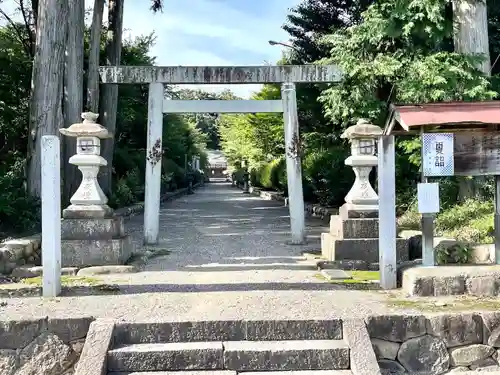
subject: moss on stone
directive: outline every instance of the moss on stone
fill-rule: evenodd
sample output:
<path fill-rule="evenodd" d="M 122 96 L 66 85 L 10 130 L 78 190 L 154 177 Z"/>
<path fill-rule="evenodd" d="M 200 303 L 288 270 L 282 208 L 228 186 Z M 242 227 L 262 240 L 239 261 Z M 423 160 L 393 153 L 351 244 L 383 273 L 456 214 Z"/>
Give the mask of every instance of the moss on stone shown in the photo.
<path fill-rule="evenodd" d="M 91 286 L 103 283 L 100 280 L 95 278 L 83 276 L 74 276 L 63 275 L 61 278 L 61 286 Z M 41 287 L 43 282 L 41 276 L 37 277 L 27 278 L 21 280 L 21 283 L 28 285 L 33 286 Z"/>

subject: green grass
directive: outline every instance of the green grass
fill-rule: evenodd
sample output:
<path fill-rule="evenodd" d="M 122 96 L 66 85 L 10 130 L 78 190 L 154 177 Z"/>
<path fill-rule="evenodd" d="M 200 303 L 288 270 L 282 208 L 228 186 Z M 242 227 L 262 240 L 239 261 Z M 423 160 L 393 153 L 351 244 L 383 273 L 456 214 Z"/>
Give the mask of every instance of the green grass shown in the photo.
<path fill-rule="evenodd" d="M 387 307 L 408 310 L 415 310 L 425 312 L 447 312 L 470 311 L 498 311 L 500 308 L 500 301 L 496 299 L 482 298 L 468 296 L 459 298 L 441 301 L 426 300 L 398 299 L 398 297 L 390 297 L 387 303 Z"/>
<path fill-rule="evenodd" d="M 349 279 L 326 280 L 331 283 L 344 284 L 366 284 L 374 282 L 379 281 L 380 277 L 379 271 L 344 271 L 353 278 Z M 317 274 L 316 277 L 325 281 L 325 277 L 321 274 Z"/>
<path fill-rule="evenodd" d="M 78 276 L 69 276 L 65 275 L 61 277 L 61 285 L 66 286 L 91 286 L 101 284 L 103 282 L 98 279 L 90 277 Z M 21 283 L 31 286 L 42 287 L 42 277 L 25 278 L 21 280 Z"/>

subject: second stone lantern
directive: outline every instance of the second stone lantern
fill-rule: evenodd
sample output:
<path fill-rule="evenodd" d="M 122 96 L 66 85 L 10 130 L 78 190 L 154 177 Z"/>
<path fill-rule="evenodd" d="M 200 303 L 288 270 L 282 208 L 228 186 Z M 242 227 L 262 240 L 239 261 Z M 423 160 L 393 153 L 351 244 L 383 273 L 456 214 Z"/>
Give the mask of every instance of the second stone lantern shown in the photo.
<path fill-rule="evenodd" d="M 347 217 L 351 218 L 370 217 L 378 217 L 378 196 L 371 185 L 369 178 L 371 172 L 378 163 L 378 159 L 376 155 L 376 146 L 377 138 L 383 133 L 381 128 L 368 122 L 367 120 L 361 119 L 354 125 L 345 130 L 341 137 L 350 141 L 351 145 L 351 155 L 345 160 L 345 164 L 352 167 L 355 175 L 355 180 L 351 189 L 345 198 L 345 203 L 341 208 Z"/>
<path fill-rule="evenodd" d="M 101 139 L 111 137 L 106 128 L 96 123 L 98 115 L 90 112 L 82 113 L 83 122 L 72 125 L 68 128 L 59 130 L 63 135 L 76 138 L 76 154 L 69 159 L 69 163 L 76 165 L 82 174 L 82 180 L 80 186 L 70 200 L 71 205 L 64 210 L 61 230 L 62 248 L 61 267 L 76 267 L 124 264 L 130 257 L 133 251 L 133 246 L 129 237 L 125 234 L 123 218 L 114 216 L 113 211 L 107 204 L 108 199 L 99 185 L 97 177 L 100 167 L 107 165 L 107 161 L 100 155 Z"/>
<path fill-rule="evenodd" d="M 351 155 L 345 160 L 345 164 L 351 166 L 354 172 L 355 180 L 352 187 L 345 198 L 345 204 L 340 207 L 338 215 L 332 215 L 330 219 L 330 231 L 321 235 L 322 256 L 329 261 L 356 261 L 364 263 L 364 267 L 379 261 L 379 247 L 378 196 L 371 184 L 369 178 L 371 171 L 378 165 L 377 148 L 377 140 L 382 134 L 382 129 L 361 118 L 357 124 L 346 129 L 341 137 L 349 140 L 351 148 Z M 397 239 L 398 260 L 407 260 L 407 252 L 406 239 Z"/>

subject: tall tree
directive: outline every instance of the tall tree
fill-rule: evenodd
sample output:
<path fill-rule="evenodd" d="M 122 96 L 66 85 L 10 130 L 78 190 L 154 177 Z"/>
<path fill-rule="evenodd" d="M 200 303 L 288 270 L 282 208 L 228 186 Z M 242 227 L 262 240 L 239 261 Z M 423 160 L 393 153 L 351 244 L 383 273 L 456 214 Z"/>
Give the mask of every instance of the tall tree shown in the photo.
<path fill-rule="evenodd" d="M 66 2 L 57 0 L 39 0 L 38 11 L 36 41 L 36 52 L 33 65 L 32 94 L 30 112 L 30 126 L 28 148 L 28 187 L 32 196 L 40 197 L 41 191 L 41 139 L 43 135 L 57 135 L 59 128 L 64 126 L 61 101 L 64 75 L 65 47 L 67 40 L 67 25 L 68 7 Z"/>
<path fill-rule="evenodd" d="M 291 9 L 283 28 L 291 36 L 292 51 L 288 54 L 287 63 L 292 64 L 305 64 L 315 62 L 329 56 L 328 49 L 321 44 L 322 38 L 336 30 L 342 30 L 359 22 L 361 18 L 361 14 L 374 0 L 303 0 L 301 3 Z M 322 133 L 330 139 L 333 125 L 324 115 L 322 105 L 317 101 L 325 85 L 299 85 L 297 89 L 297 95 L 299 123 L 303 132 L 312 131 Z"/>
<path fill-rule="evenodd" d="M 103 15 L 105 0 L 94 0 L 93 15 L 91 27 L 88 68 L 87 81 L 87 87 L 86 108 L 94 113 L 98 113 L 99 107 L 99 70 L 100 52 L 101 38 Z"/>
<path fill-rule="evenodd" d="M 483 57 L 476 64 L 477 68 L 486 75 L 489 76 L 491 72 L 491 63 L 489 47 L 488 28 L 487 5 L 485 0 L 453 0 L 454 36 L 454 44 L 456 52 L 466 55 L 477 55 Z M 485 178 L 480 176 L 473 179 L 467 178 L 460 178 L 459 182 L 459 198 L 463 201 L 479 194 L 479 186 L 485 182 Z"/>
<path fill-rule="evenodd" d="M 374 0 L 303 0 L 300 4 L 290 9 L 290 13 L 287 17 L 287 22 L 283 25 L 283 29 L 290 34 L 295 53 L 294 58 L 298 61 L 304 63 L 314 62 L 328 56 L 328 52 L 320 42 L 321 37 L 327 35 L 336 30 L 341 30 L 358 23 L 361 19 L 361 15 Z"/>
<path fill-rule="evenodd" d="M 64 115 L 66 127 L 81 121 L 81 115 L 83 108 L 83 77 L 84 69 L 83 62 L 84 60 L 85 0 L 72 0 L 68 2 L 68 27 L 66 49 L 65 80 L 64 81 Z M 66 203 L 76 191 L 80 183 L 81 176 L 76 166 L 69 163 L 68 159 L 75 154 L 76 146 L 76 141 L 74 138 L 64 137 L 64 156 L 62 162 L 64 166 L 64 179 L 63 198 Z"/>
<path fill-rule="evenodd" d="M 121 57 L 123 28 L 123 20 L 124 0 L 108 0 L 108 27 L 105 50 L 106 58 L 106 65 L 113 66 L 120 66 Z M 115 134 L 118 99 L 118 84 L 107 84 L 102 86 L 102 93 L 100 110 L 101 116 L 101 123 L 111 134 Z M 111 192 L 112 182 L 112 167 L 114 147 L 114 137 L 104 141 L 102 155 L 107 161 L 107 166 L 100 168 L 99 182 L 105 194 L 109 196 Z"/>

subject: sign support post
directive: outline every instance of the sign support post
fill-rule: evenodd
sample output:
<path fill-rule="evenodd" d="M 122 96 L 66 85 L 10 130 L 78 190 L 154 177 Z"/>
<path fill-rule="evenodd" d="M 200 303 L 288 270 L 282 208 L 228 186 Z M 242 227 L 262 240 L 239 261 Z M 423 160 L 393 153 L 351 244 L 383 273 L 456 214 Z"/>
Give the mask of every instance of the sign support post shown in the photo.
<path fill-rule="evenodd" d="M 422 153 L 422 171 L 421 180 L 422 184 L 427 184 L 429 177 L 452 176 L 454 173 L 454 133 L 423 133 L 423 126 L 421 129 Z M 434 223 L 435 213 L 427 211 L 422 213 L 422 218 L 421 222 L 422 232 L 422 262 L 423 266 L 435 266 L 434 247 Z"/>

